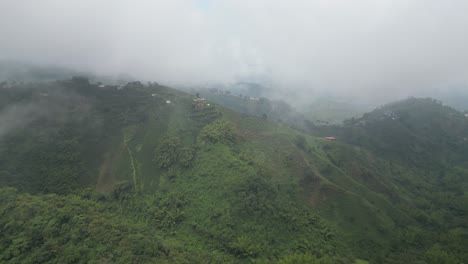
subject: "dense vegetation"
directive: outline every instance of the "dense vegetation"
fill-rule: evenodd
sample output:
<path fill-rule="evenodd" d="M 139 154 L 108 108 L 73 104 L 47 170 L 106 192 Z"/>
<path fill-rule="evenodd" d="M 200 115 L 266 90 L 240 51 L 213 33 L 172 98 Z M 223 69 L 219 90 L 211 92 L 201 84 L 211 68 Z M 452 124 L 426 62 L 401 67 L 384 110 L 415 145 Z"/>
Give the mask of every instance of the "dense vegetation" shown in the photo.
<path fill-rule="evenodd" d="M 3 83 L 0 89 L 0 204 L 0 262 L 18 263 L 278 263 L 464 263 L 468 258 L 468 167 L 463 158 L 467 152 L 465 138 L 468 126 L 464 115 L 430 99 L 412 99 L 383 107 L 358 119 L 350 120 L 342 127 L 313 127 L 315 134 L 337 136 L 337 142 L 299 132 L 281 123 L 269 122 L 269 118 L 255 117 L 237 113 L 158 84 L 129 83 L 124 86 L 104 86 L 90 83 L 86 78 L 76 77 L 68 81 L 41 83 Z"/>
<path fill-rule="evenodd" d="M 347 120 L 343 127 L 334 126 L 318 128 L 323 135 L 332 133 L 339 136 L 344 141 L 371 150 L 376 154 L 386 158 L 403 162 L 410 166 L 423 167 L 444 171 L 447 167 L 460 164 L 466 167 L 468 165 L 465 158 L 468 154 L 468 119 L 464 114 L 444 105 L 439 101 L 429 98 L 422 99 L 408 98 L 408 99 L 383 106 L 369 113 L 364 114 L 361 118 Z"/>

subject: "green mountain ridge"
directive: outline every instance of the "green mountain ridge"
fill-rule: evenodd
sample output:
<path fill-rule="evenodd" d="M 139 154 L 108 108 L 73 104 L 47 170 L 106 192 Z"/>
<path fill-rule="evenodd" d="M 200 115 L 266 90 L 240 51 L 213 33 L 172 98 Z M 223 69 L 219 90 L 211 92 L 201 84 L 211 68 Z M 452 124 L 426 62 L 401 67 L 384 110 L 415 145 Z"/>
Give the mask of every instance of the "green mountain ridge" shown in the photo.
<path fill-rule="evenodd" d="M 346 121 L 344 126 L 332 126 L 319 128 L 320 134 L 324 135 L 329 133 L 336 134 L 344 141 L 351 144 L 364 147 L 383 157 L 403 161 L 407 161 L 407 165 L 416 165 L 420 167 L 431 167 L 457 165 L 463 164 L 464 168 L 468 165 L 465 158 L 468 153 L 468 118 L 462 113 L 432 98 L 407 98 L 409 99 L 385 105 L 371 112 L 365 114 L 360 118 L 354 118 Z"/>
<path fill-rule="evenodd" d="M 468 172 L 462 158 L 465 145 L 440 153 L 450 153 L 454 157 L 438 164 L 437 173 L 433 173 L 417 159 L 409 163 L 395 157 L 408 150 L 405 145 L 386 156 L 381 153 L 389 147 L 376 145 L 373 140 L 382 140 L 391 146 L 393 142 L 380 130 L 374 129 L 370 120 L 378 120 L 390 110 L 382 108 L 344 126 L 320 128 L 318 134 L 334 133 L 339 140 L 329 142 L 322 137 L 307 135 L 282 124 L 232 111 L 210 102 L 158 84 L 144 85 L 136 81 L 123 86 L 102 86 L 91 84 L 83 77 L 67 81 L 21 84 L 0 89 L 0 120 L 24 120 L 0 125 L 0 186 L 0 225 L 3 236 L 0 240 L 0 262 L 17 263 L 153 263 L 359 263 L 360 259 L 375 263 L 463 263 L 468 257 L 463 249 L 467 244 Z M 444 136 L 451 139 L 435 145 L 440 148 L 451 145 L 468 126 L 461 121 L 456 127 L 452 122 L 442 122 L 436 135 L 419 123 L 405 130 L 432 139 Z M 426 115 L 458 119 L 465 116 L 453 110 L 429 112 L 418 105 L 419 114 L 402 121 L 402 112 L 394 111 L 401 122 L 412 122 L 417 119 L 427 120 Z M 357 135 L 370 143 L 358 144 L 349 134 L 354 128 Z M 414 99 L 414 103 L 426 105 L 424 99 Z M 425 155 L 432 145 L 419 151 Z M 437 110 L 444 107 L 435 102 Z M 364 128 L 358 125 L 366 120 Z"/>

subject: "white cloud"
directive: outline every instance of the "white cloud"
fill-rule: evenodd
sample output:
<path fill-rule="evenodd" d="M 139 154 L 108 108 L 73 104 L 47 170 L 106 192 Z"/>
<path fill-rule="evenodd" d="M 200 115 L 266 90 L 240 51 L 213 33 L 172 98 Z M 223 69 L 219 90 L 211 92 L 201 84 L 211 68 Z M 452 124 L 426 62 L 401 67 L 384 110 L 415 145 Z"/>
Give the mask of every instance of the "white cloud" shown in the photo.
<path fill-rule="evenodd" d="M 240 76 L 266 75 L 282 89 L 294 89 L 298 92 L 327 91 L 334 93 L 377 96 L 402 96 L 453 83 L 466 83 L 468 79 L 468 16 L 464 15 L 468 7 L 468 2 L 455 0 L 442 1 L 430 0 L 360 0 L 353 1 L 323 0 L 290 0 L 286 1 L 258 0 L 166 0 L 147 1 L 101 0 L 41 0 L 1 0 L 0 5 L 0 57 L 66 65 L 108 73 L 115 72 L 127 72 L 138 77 L 176 84 L 188 84 L 209 81 L 231 81 Z"/>

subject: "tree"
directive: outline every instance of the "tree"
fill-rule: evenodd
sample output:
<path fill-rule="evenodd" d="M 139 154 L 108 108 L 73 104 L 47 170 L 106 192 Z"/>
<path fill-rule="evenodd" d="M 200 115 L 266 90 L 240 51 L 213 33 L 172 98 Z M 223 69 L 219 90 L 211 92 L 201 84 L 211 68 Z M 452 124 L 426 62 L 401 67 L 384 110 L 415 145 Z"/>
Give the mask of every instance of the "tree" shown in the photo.
<path fill-rule="evenodd" d="M 159 146 L 156 148 L 155 153 L 155 158 L 154 158 L 156 162 L 160 168 L 167 168 L 171 166 L 175 163 L 176 163 L 178 159 L 179 149 L 181 146 L 180 140 L 176 137 L 168 137 L 160 140 Z"/>
<path fill-rule="evenodd" d="M 201 137 L 213 143 L 222 142 L 233 142 L 236 140 L 237 136 L 235 130 L 234 124 L 228 121 L 220 120 L 218 120 L 208 125 L 203 128 L 201 132 Z"/>
<path fill-rule="evenodd" d="M 154 159 L 160 168 L 168 168 L 172 166 L 177 163 L 184 167 L 189 167 L 191 164 L 195 156 L 195 150 L 191 147 L 183 147 L 178 137 L 168 137 L 161 139 L 160 143 L 155 151 L 155 155 Z"/>
<path fill-rule="evenodd" d="M 431 248 L 425 255 L 425 260 L 430 264 L 455 264 L 459 263 L 456 257 L 453 256 L 448 253 L 440 248 L 440 246 L 436 245 Z"/>
<path fill-rule="evenodd" d="M 295 143 L 299 148 L 303 150 L 307 150 L 307 146 L 308 146 L 306 139 L 303 135 L 297 135 L 295 139 Z"/>

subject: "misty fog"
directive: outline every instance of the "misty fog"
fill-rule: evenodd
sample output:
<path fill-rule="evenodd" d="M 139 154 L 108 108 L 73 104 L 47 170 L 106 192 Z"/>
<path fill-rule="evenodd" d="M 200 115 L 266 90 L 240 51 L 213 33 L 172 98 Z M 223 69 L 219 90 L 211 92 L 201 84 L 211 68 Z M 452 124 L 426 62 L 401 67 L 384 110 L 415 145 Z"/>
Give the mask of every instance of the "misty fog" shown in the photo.
<path fill-rule="evenodd" d="M 464 89 L 468 80 L 468 15 L 468 1 L 408 0 L 358 0 L 354 1 L 322 0 L 307 1 L 235 0 L 108 1 L 74 0 L 69 1 L 55 0 L 2 0 L 0 4 L 0 59 L 64 66 L 104 74 L 129 74 L 141 80 L 154 81 L 176 86 L 204 85 L 210 83 L 232 83 L 243 80 L 267 83 L 273 93 L 292 95 L 307 101 L 315 95 L 335 95 L 386 101 L 412 95 L 427 95 L 436 90 Z"/>

